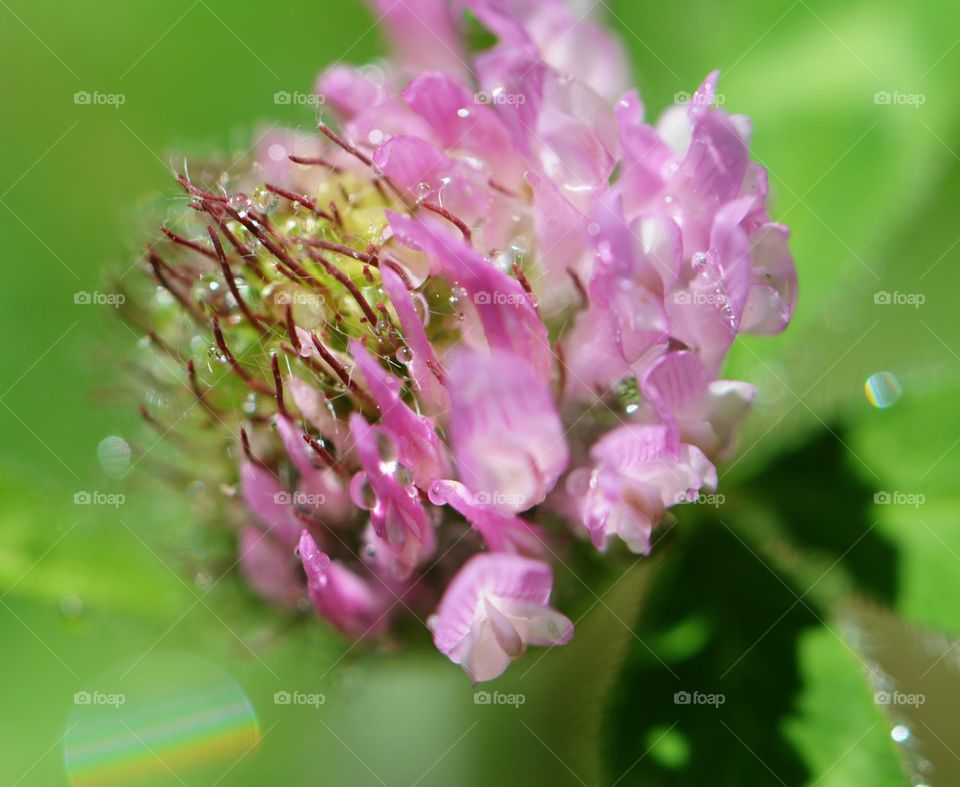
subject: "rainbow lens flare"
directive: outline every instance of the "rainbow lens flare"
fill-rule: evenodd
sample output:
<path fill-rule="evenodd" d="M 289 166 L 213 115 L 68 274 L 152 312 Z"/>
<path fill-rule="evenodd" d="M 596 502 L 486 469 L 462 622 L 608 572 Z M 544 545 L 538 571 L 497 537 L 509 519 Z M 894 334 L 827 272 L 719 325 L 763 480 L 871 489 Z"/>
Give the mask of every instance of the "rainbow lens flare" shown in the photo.
<path fill-rule="evenodd" d="M 903 392 L 903 388 L 896 376 L 892 372 L 885 371 L 872 374 L 865 382 L 865 393 L 870 404 L 879 409 L 886 409 L 893 406 L 900 398 Z"/>
<path fill-rule="evenodd" d="M 122 672 L 113 672 L 97 680 L 88 690 L 77 692 L 64 737 L 64 759 L 68 777 L 73 787 L 107 787 L 113 785 L 149 784 L 158 779 L 169 781 L 172 776 L 181 782 L 183 777 L 219 767 L 222 772 L 259 745 L 260 729 L 253 707 L 243 690 L 227 675 L 206 662 L 192 657 L 166 655 L 143 660 Z"/>

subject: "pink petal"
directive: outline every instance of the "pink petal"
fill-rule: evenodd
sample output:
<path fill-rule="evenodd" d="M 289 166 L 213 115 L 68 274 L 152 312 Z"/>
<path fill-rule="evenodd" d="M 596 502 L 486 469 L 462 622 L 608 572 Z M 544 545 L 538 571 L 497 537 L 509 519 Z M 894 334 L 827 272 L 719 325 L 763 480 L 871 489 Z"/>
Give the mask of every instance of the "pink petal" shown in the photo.
<path fill-rule="evenodd" d="M 449 386 L 452 401 L 449 434 L 460 478 L 473 494 L 485 494 L 500 511 L 523 511 L 543 501 L 567 465 L 568 451 L 561 422 L 552 398 L 548 382 L 521 358 L 507 353 L 480 354 L 462 351 L 454 354 L 450 365 Z"/>
<path fill-rule="evenodd" d="M 484 174 L 450 158 L 441 150 L 425 140 L 413 136 L 399 135 L 393 137 L 378 147 L 373 158 L 375 166 L 389 177 L 392 183 L 400 188 L 409 204 L 427 201 L 445 208 L 472 228 L 489 213 L 492 201 L 492 194 Z"/>
<path fill-rule="evenodd" d="M 380 417 L 398 443 L 399 461 L 412 471 L 416 482 L 423 489 L 429 489 L 433 479 L 449 474 L 449 463 L 445 449 L 437 435 L 433 422 L 429 418 L 416 414 L 400 397 L 400 381 L 386 371 L 369 353 L 361 342 L 353 339 L 350 344 L 350 351 L 380 410 Z"/>
<path fill-rule="evenodd" d="M 446 410 L 449 405 L 449 398 L 436 373 L 442 368 L 431 343 L 427 337 L 422 319 L 417 312 L 410 294 L 399 275 L 388 266 L 382 266 L 380 270 L 382 285 L 397 314 L 407 347 L 410 352 L 409 369 L 416 387 L 416 395 L 423 408 L 431 414 L 438 414 Z"/>
<path fill-rule="evenodd" d="M 430 222 L 408 218 L 388 210 L 389 223 L 397 239 L 403 244 L 425 252 L 430 260 L 432 274 L 439 275 L 465 290 L 470 304 L 476 311 L 491 349 L 513 352 L 527 359 L 544 378 L 550 374 L 552 355 L 545 327 L 537 314 L 531 299 L 517 280 L 503 273 L 460 239 L 438 229 Z"/>
<path fill-rule="evenodd" d="M 351 485 L 351 494 L 356 505 L 369 511 L 371 523 L 377 536 L 393 558 L 393 574 L 398 579 L 406 579 L 414 570 L 434 553 L 436 545 L 433 527 L 419 499 L 417 489 L 403 477 L 405 470 L 396 459 L 396 439 L 387 427 L 370 427 L 359 413 L 352 413 L 350 420 L 351 432 L 363 470 L 355 476 Z"/>
<path fill-rule="evenodd" d="M 295 560 L 293 548 L 279 543 L 258 528 L 249 526 L 242 530 L 239 545 L 239 568 L 245 580 L 259 596 L 272 603 L 287 607 L 294 607 L 302 595 L 302 583 L 295 569 Z"/>
<path fill-rule="evenodd" d="M 446 0 L 370 0 L 378 18 L 388 29 L 393 46 L 402 65 L 412 72 L 436 69 L 456 74 L 466 72 L 466 54 L 463 50 L 462 39 L 455 26 L 450 3 Z"/>
<path fill-rule="evenodd" d="M 509 132 L 494 110 L 476 99 L 476 95 L 448 74 L 426 73 L 413 80 L 403 91 L 404 100 L 430 125 L 442 148 L 464 152 L 483 161 L 499 184 L 514 190 L 522 189 L 523 163 L 517 155 Z"/>
<path fill-rule="evenodd" d="M 548 606 L 552 583 L 552 573 L 548 565 L 525 557 L 500 553 L 474 555 L 460 570 L 449 585 L 431 622 L 435 645 L 454 662 L 464 667 L 473 682 L 493 679 L 504 671 L 512 658 L 520 656 L 527 645 L 563 645 L 573 637 L 573 624 Z"/>
<path fill-rule="evenodd" d="M 473 495 L 462 483 L 446 480 L 436 480 L 430 488 L 429 497 L 434 505 L 449 505 L 464 517 L 482 536 L 487 549 L 493 552 L 508 552 L 541 558 L 545 557 L 546 534 L 543 530 L 511 514 L 503 514 L 489 496 Z"/>
<path fill-rule="evenodd" d="M 301 526 L 295 521 L 290 506 L 293 500 L 293 496 L 270 471 L 250 461 L 244 461 L 241 466 L 240 479 L 243 497 L 247 506 L 267 529 L 283 542 L 295 545 L 298 539 Z"/>
<path fill-rule="evenodd" d="M 321 552 L 308 532 L 304 529 L 299 542 L 299 553 L 306 574 L 309 597 L 317 612 L 345 635 L 356 638 L 374 636 L 382 632 L 388 623 L 388 598 L 385 593 L 367 581 Z"/>

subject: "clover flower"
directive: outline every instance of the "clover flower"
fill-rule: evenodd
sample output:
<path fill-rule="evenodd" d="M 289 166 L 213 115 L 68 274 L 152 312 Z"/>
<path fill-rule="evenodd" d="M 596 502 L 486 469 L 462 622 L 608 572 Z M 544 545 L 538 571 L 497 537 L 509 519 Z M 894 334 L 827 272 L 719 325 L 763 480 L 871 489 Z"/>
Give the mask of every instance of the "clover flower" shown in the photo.
<path fill-rule="evenodd" d="M 737 423 L 755 398 L 749 383 L 719 379 L 725 355 L 739 332 L 776 333 L 787 327 L 797 287 L 785 229 L 766 214 L 767 173 L 748 157 L 749 122 L 716 107 L 716 74 L 711 74 L 685 104 L 671 107 L 652 125 L 626 78 L 625 57 L 614 37 L 558 0 L 379 0 L 375 3 L 394 45 L 393 59 L 374 67 L 333 66 L 316 83 L 333 117 L 314 135 L 270 131 L 251 156 L 224 167 L 199 164 L 177 177 L 189 203 L 145 256 L 155 285 L 147 302 L 152 375 L 193 397 L 171 426 L 145 407 L 143 413 L 155 425 L 195 428 L 229 461 L 207 471 L 242 491 L 235 538 L 240 570 L 257 594 L 282 607 L 309 606 L 350 639 L 376 638 L 404 615 L 428 619 L 437 648 L 477 681 L 495 678 L 528 646 L 562 645 L 574 634 L 571 621 L 550 607 L 552 567 L 575 537 L 605 551 L 615 540 L 644 555 L 668 509 L 716 486 L 715 461 L 731 451 Z M 481 51 L 469 44 L 478 28 L 496 41 Z"/>

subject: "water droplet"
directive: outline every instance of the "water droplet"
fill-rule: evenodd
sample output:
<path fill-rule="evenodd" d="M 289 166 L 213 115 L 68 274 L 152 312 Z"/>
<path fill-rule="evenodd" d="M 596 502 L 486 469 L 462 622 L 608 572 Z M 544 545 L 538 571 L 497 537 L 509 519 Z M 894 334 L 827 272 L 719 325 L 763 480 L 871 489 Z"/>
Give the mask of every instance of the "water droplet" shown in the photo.
<path fill-rule="evenodd" d="M 414 486 L 414 478 L 411 470 L 404 465 L 398 465 L 395 474 L 396 479 L 400 485 L 407 489 L 412 498 L 418 495 L 416 488 Z"/>
<path fill-rule="evenodd" d="M 461 118 L 466 118 L 470 116 L 470 110 L 466 108 L 461 108 L 457 110 L 457 116 Z"/>
<path fill-rule="evenodd" d="M 390 331 L 390 324 L 386 319 L 378 320 L 375 326 L 375 331 L 378 335 L 382 336 L 386 336 Z"/>
<path fill-rule="evenodd" d="M 396 360 L 403 365 L 407 365 L 411 363 L 413 359 L 413 354 L 409 347 L 402 345 L 396 350 L 395 355 Z"/>
<path fill-rule="evenodd" d="M 121 436 L 108 436 L 99 443 L 97 449 L 97 456 L 103 470 L 112 478 L 121 478 L 130 467 L 131 449 L 129 445 Z"/>
<path fill-rule="evenodd" d="M 382 142 L 384 138 L 384 134 L 382 130 L 378 129 L 374 129 L 369 132 L 368 137 L 369 142 L 374 145 L 378 145 Z"/>
<path fill-rule="evenodd" d="M 414 307 L 425 329 L 430 323 L 430 312 L 429 305 L 426 298 L 423 294 L 419 292 L 413 295 L 412 299 Z"/>
<path fill-rule="evenodd" d="M 253 204 L 248 196 L 242 193 L 237 193 L 229 198 L 229 205 L 242 216 L 253 206 Z"/>
<path fill-rule="evenodd" d="M 197 572 L 194 577 L 195 586 L 202 591 L 207 591 L 212 587 L 213 583 L 212 577 L 208 574 L 204 572 Z"/>
<path fill-rule="evenodd" d="M 286 149 L 283 145 L 276 143 L 269 146 L 267 153 L 269 159 L 274 162 L 281 162 L 287 160 L 288 154 Z"/>
<path fill-rule="evenodd" d="M 356 486 L 358 501 L 365 510 L 374 510 L 378 504 L 378 498 L 376 492 L 368 480 L 364 475 Z"/>
<path fill-rule="evenodd" d="M 871 405 L 879 409 L 887 409 L 898 402 L 903 392 L 903 388 L 896 376 L 892 372 L 884 371 L 873 374 L 866 380 L 864 388 L 866 396 Z"/>
<path fill-rule="evenodd" d="M 380 462 L 380 469 L 387 474 L 392 474 L 397 470 L 399 450 L 396 442 L 392 435 L 384 431 L 378 431 L 376 435 L 376 446 Z"/>
<path fill-rule="evenodd" d="M 457 285 L 452 288 L 450 298 L 450 302 L 455 304 L 461 300 L 467 298 L 468 292 L 463 286 Z"/>
<path fill-rule="evenodd" d="M 891 738 L 897 743 L 904 744 L 911 738 L 911 731 L 906 725 L 898 724 L 891 729 Z"/>
<path fill-rule="evenodd" d="M 251 199 L 252 204 L 260 213 L 269 213 L 278 205 L 278 198 L 271 192 L 263 186 L 259 186 L 252 192 Z"/>
<path fill-rule="evenodd" d="M 70 594 L 62 598 L 59 606 L 61 614 L 69 618 L 76 618 L 83 614 L 84 608 L 84 604 L 81 598 L 75 594 Z"/>
<path fill-rule="evenodd" d="M 702 269 L 706 265 L 709 260 L 709 255 L 704 252 L 696 252 L 691 259 L 691 265 L 696 269 Z"/>

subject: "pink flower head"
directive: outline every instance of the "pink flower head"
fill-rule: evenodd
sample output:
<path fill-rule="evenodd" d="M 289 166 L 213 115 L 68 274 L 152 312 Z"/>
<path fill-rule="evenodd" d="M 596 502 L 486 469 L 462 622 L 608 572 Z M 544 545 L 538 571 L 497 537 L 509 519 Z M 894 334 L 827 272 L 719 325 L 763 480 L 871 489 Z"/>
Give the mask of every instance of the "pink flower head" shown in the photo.
<path fill-rule="evenodd" d="M 503 554 L 478 554 L 469 560 L 449 585 L 430 624 L 437 648 L 454 662 L 462 666 L 474 683 L 493 679 L 501 674 L 512 660 L 522 655 L 528 645 L 549 646 L 566 644 L 573 636 L 573 624 L 563 615 L 548 606 L 553 580 L 548 564 L 515 555 Z"/>
<path fill-rule="evenodd" d="M 194 401 L 173 420 L 211 442 L 226 427 L 240 437 L 223 463 L 222 488 L 241 487 L 229 517 L 236 529 L 241 574 L 260 596 L 280 606 L 296 606 L 306 598 L 333 627 L 354 639 L 382 634 L 391 622 L 391 600 L 404 599 L 398 611 L 432 617 L 435 645 L 477 681 L 494 678 L 529 645 L 563 645 L 574 633 L 568 619 L 548 606 L 553 577 L 547 561 L 584 536 L 600 551 L 619 543 L 645 555 L 666 511 L 717 485 L 716 462 L 729 455 L 755 392 L 749 383 L 720 377 L 727 352 L 740 333 L 774 334 L 786 328 L 795 307 L 797 282 L 785 228 L 767 215 L 767 173 L 749 157 L 750 122 L 717 107 L 717 74 L 710 74 L 690 98 L 650 121 L 637 92 L 629 89 L 623 48 L 599 22 L 562 0 L 371 0 L 391 40 L 392 58 L 370 67 L 333 66 L 316 79 L 325 114 L 316 134 L 271 131 L 263 136 L 249 161 L 177 177 L 190 206 L 146 256 L 152 281 L 143 291 L 144 313 L 152 316 L 150 376 L 167 380 L 171 359 L 186 365 L 164 394 L 189 391 Z M 469 25 L 484 27 L 497 43 L 477 54 L 468 45 Z"/>

